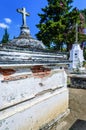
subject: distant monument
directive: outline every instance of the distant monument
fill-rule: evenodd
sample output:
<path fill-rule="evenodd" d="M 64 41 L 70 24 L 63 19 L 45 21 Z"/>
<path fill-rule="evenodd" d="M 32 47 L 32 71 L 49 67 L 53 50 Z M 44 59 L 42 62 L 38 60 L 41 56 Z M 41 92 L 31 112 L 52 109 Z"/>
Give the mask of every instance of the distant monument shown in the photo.
<path fill-rule="evenodd" d="M 23 47 L 31 49 L 29 50 L 33 50 L 40 49 L 38 50 L 42 49 L 45 49 L 45 45 L 40 41 L 37 40 L 33 38 L 32 37 L 30 34 L 30 30 L 26 23 L 26 16 L 27 16 L 31 15 L 25 11 L 27 10 L 24 8 L 20 9 L 17 9 L 17 12 L 22 14 L 22 26 L 20 28 L 20 35 L 16 38 L 15 38 L 11 41 L 10 42 L 11 44 L 18 47 Z"/>
<path fill-rule="evenodd" d="M 83 50 L 81 49 L 79 44 L 78 43 L 78 24 L 76 24 L 76 40 L 74 45 L 73 43 L 72 49 L 70 51 L 70 56 L 69 60 L 71 61 L 70 65 L 70 69 L 73 69 L 82 68 L 84 59 L 83 54 Z"/>

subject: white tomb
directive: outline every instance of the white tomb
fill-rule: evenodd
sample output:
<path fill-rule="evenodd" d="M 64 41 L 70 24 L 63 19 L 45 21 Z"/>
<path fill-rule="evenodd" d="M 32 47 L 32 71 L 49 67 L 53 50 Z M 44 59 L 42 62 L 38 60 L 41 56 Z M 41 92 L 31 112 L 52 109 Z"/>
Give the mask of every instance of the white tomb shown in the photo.
<path fill-rule="evenodd" d="M 43 51 L 44 46 L 40 43 L 34 40 L 30 37 L 28 29 L 26 25 L 26 23 L 25 14 L 29 15 L 25 11 L 24 7 L 21 11 L 20 9 L 17 11 L 23 13 L 23 24 L 21 28 L 21 33 L 19 37 L 12 40 L 12 44 L 13 42 L 17 45 L 18 42 L 21 47 L 12 45 L 11 43 L 9 50 L 7 44 L 0 48 L 0 130 L 44 130 L 46 126 L 47 127 L 50 127 L 51 125 L 65 116 L 69 113 L 69 94 L 67 86 L 67 75 L 64 69 L 60 69 L 58 68 L 59 64 L 63 64 L 64 60 L 62 61 L 63 57 L 62 56 L 55 53 L 51 53 Z M 30 47 L 28 47 L 33 51 L 30 51 L 26 49 L 26 45 Z M 22 45 L 20 45 L 21 44 L 23 44 L 23 48 Z"/>
<path fill-rule="evenodd" d="M 81 49 L 79 44 L 75 43 L 74 45 L 73 43 L 72 49 L 70 51 L 70 55 L 69 59 L 71 62 L 69 68 L 71 69 L 75 69 L 79 68 L 77 67 L 82 68 L 84 59 L 83 54 L 83 50 Z"/>

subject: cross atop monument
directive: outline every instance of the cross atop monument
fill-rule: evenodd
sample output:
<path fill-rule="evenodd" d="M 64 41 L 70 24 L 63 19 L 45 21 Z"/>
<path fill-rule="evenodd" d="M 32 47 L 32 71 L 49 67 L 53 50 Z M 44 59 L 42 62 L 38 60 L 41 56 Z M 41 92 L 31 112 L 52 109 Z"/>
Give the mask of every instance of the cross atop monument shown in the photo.
<path fill-rule="evenodd" d="M 17 13 L 18 12 L 22 14 L 22 27 L 27 27 L 26 22 L 26 16 L 27 16 L 31 15 L 25 11 L 27 10 L 24 8 L 20 9 L 17 9 Z"/>
<path fill-rule="evenodd" d="M 74 42 L 78 43 L 78 24 L 76 22 L 76 41 Z"/>

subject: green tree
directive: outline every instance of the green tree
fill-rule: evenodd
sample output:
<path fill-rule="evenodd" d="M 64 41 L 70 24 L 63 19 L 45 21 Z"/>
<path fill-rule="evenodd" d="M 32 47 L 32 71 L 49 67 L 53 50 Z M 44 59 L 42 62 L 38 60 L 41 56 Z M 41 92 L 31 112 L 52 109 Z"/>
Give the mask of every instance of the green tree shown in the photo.
<path fill-rule="evenodd" d="M 5 28 L 5 32 L 2 38 L 1 44 L 2 43 L 7 43 L 9 40 L 9 35 L 7 29 L 8 28 Z"/>
<path fill-rule="evenodd" d="M 43 40 L 42 41 L 46 46 L 50 47 L 50 43 L 55 43 L 57 47 L 61 48 L 62 42 L 66 42 L 67 44 L 68 49 L 69 49 L 69 45 L 72 43 L 74 43 L 75 39 L 75 31 L 74 24 L 75 26 L 76 22 L 79 22 L 79 12 L 74 9 L 73 9 L 71 5 L 73 1 L 71 0 L 47 0 L 48 3 L 46 7 L 41 9 L 43 13 L 42 14 L 38 14 L 40 18 L 40 21 L 38 25 L 36 25 L 39 30 L 39 31 L 36 35 L 36 36 L 39 40 Z"/>

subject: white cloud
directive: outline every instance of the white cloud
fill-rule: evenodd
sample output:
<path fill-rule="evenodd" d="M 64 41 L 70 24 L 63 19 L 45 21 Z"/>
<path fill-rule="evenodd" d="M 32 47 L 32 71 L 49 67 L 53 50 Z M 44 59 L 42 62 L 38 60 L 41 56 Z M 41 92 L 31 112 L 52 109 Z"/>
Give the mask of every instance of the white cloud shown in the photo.
<path fill-rule="evenodd" d="M 0 28 L 9 28 L 9 26 L 8 25 L 4 23 L 0 23 Z"/>
<path fill-rule="evenodd" d="M 9 24 L 13 21 L 9 18 L 4 18 L 5 22 Z"/>

